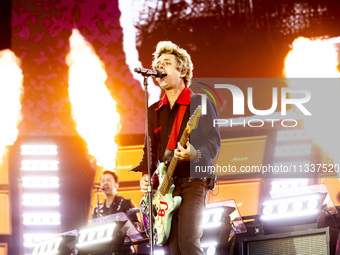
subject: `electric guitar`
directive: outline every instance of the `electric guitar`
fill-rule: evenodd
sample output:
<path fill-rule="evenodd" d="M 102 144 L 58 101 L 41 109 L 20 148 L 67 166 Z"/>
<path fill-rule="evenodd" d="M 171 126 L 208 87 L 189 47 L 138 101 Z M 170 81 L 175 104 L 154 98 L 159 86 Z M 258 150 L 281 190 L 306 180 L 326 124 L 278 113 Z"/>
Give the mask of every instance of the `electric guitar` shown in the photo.
<path fill-rule="evenodd" d="M 173 197 L 173 193 L 175 186 L 170 183 L 179 159 L 173 156 L 168 167 L 163 162 L 158 165 L 156 171 L 159 181 L 159 185 L 157 189 L 153 191 L 152 198 L 152 216 L 154 241 L 156 245 L 163 245 L 168 239 L 170 234 L 171 224 L 173 214 L 179 207 L 182 201 L 180 196 Z M 191 131 L 196 128 L 202 111 L 200 106 L 198 106 L 190 118 L 182 135 L 180 141 L 181 146 L 185 146 Z M 150 229 L 149 208 L 148 197 L 147 195 L 142 198 L 140 205 L 140 209 L 144 226 L 147 234 L 150 238 Z"/>

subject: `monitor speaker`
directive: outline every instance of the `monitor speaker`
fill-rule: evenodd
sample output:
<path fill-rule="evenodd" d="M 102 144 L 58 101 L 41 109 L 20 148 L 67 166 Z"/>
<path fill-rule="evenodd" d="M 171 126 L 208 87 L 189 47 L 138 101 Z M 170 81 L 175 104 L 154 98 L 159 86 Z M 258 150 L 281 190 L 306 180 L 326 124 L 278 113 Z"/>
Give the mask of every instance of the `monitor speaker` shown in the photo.
<path fill-rule="evenodd" d="M 239 254 L 246 255 L 288 255 L 297 254 L 302 255 L 319 254 L 330 255 L 330 239 L 329 228 L 322 228 L 320 229 L 312 229 L 308 230 L 284 233 L 268 235 L 264 235 L 246 238 L 239 239 Z"/>

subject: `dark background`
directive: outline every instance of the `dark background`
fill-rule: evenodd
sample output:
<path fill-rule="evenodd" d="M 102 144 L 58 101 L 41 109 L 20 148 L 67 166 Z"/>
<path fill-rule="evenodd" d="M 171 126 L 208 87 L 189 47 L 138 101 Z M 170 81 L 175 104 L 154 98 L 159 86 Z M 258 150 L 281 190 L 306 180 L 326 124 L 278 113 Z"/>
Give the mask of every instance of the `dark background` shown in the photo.
<path fill-rule="evenodd" d="M 86 39 L 91 43 L 100 59 L 104 62 L 108 76 L 107 85 L 113 98 L 117 103 L 118 111 L 121 117 L 121 126 L 120 139 L 122 143 L 140 143 L 140 138 L 134 142 L 127 135 L 144 134 L 144 94 L 139 82 L 133 79 L 126 63 L 123 48 L 123 32 L 119 19 L 121 14 L 118 1 L 108 0 L 87 1 L 83 0 L 72 1 L 64 0 L 51 1 L 35 0 L 30 1 L 18 0 L 14 1 L 2 0 L 1 8 L 1 49 L 10 48 L 21 59 L 24 76 L 23 120 L 19 126 L 19 135 L 29 136 L 68 135 L 77 135 L 71 115 L 68 94 L 67 66 L 65 62 L 65 57 L 69 50 L 69 38 L 73 28 L 77 28 Z M 194 64 L 194 77 L 199 78 L 226 77 L 232 78 L 281 77 L 285 58 L 293 41 L 300 36 L 311 38 L 335 37 L 340 35 L 339 27 L 340 23 L 339 17 L 340 5 L 339 1 L 321 0 L 294 1 L 246 0 L 210 1 L 192 0 L 190 4 L 185 1 L 161 1 L 157 0 L 141 1 L 133 0 L 131 6 L 139 4 L 141 12 L 134 19 L 134 24 L 138 29 L 136 42 L 140 61 L 145 68 L 149 68 L 157 42 L 161 40 L 171 40 L 187 50 L 191 56 Z"/>

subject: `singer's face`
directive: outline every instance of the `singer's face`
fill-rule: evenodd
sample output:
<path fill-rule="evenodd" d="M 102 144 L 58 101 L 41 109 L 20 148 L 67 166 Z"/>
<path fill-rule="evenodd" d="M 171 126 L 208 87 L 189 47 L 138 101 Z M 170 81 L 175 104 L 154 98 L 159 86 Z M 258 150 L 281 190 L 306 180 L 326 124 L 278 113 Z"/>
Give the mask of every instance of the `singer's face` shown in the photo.
<path fill-rule="evenodd" d="M 103 193 L 108 196 L 115 196 L 117 193 L 118 185 L 115 181 L 113 176 L 110 174 L 104 174 L 101 179 L 101 185 Z"/>
<path fill-rule="evenodd" d="M 157 59 L 156 70 L 162 71 L 160 72 L 167 74 L 165 77 L 156 79 L 159 84 L 162 88 L 166 90 L 173 89 L 178 89 L 182 86 L 183 82 L 183 77 L 177 67 L 177 60 L 175 55 L 171 54 L 163 54 Z"/>

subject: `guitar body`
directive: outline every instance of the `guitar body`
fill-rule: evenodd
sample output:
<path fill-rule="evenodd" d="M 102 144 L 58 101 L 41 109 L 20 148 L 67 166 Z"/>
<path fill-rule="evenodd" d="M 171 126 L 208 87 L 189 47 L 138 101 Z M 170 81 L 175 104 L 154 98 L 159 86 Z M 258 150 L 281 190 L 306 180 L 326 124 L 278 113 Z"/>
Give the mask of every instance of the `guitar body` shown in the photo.
<path fill-rule="evenodd" d="M 176 157 L 172 157 L 171 161 L 168 167 L 163 163 L 160 163 L 157 168 L 156 171 L 159 181 L 159 185 L 152 195 L 152 219 L 150 219 L 149 216 L 149 209 L 148 196 L 144 196 L 140 203 L 140 209 L 144 226 L 147 234 L 150 238 L 150 221 L 153 221 L 153 229 L 154 243 L 157 245 L 162 245 L 167 241 L 170 235 L 171 225 L 173 214 L 179 207 L 183 199 L 179 196 L 173 197 L 173 193 L 175 186 L 171 184 L 172 177 L 175 171 L 178 161 Z M 191 130 L 197 128 L 198 119 L 201 117 L 201 106 L 198 107 L 190 118 L 179 142 L 184 147 L 190 135 Z"/>
<path fill-rule="evenodd" d="M 164 244 L 168 239 L 170 234 L 172 218 L 173 214 L 179 207 L 181 203 L 182 199 L 180 196 L 173 197 L 173 191 L 175 187 L 174 185 L 171 185 L 169 191 L 164 195 L 161 194 L 160 190 L 157 189 L 153 194 L 152 199 L 153 231 L 155 244 L 160 245 Z M 143 223 L 146 230 L 147 235 L 149 236 L 149 226 L 150 226 L 148 197 L 144 196 L 140 203 L 140 208 L 142 216 Z M 159 187 L 160 187 L 165 178 L 166 172 L 166 166 L 164 163 L 160 163 L 157 168 L 157 172 L 160 184 Z"/>

